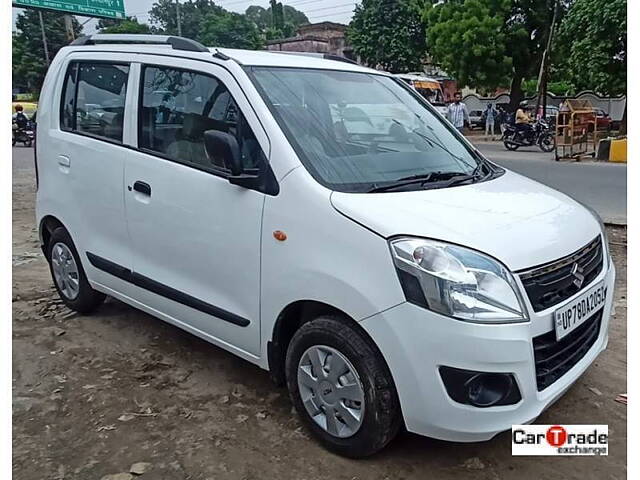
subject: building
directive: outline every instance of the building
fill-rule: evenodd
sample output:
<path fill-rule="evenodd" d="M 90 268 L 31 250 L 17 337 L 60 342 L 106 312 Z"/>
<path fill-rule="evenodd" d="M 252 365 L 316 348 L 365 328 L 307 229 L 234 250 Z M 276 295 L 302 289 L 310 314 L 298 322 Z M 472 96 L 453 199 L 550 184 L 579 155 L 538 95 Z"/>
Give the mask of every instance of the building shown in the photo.
<path fill-rule="evenodd" d="M 355 60 L 355 55 L 352 48 L 348 45 L 345 34 L 347 26 L 342 24 L 327 21 L 313 24 L 304 25 L 299 27 L 295 36 L 283 39 L 278 39 L 267 42 L 266 50 L 279 51 L 304 52 L 325 53 L 344 57 Z"/>

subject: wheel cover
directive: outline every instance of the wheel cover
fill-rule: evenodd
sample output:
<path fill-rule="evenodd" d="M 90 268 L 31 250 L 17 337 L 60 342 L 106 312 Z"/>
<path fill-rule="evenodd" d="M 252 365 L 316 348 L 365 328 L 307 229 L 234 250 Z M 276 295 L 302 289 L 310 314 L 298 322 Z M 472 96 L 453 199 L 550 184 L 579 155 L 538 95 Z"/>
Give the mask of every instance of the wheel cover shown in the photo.
<path fill-rule="evenodd" d="M 79 273 L 77 264 L 71 251 L 66 244 L 59 242 L 53 246 L 51 254 L 51 261 L 54 280 L 57 286 L 67 300 L 72 300 L 76 299 L 79 293 Z"/>
<path fill-rule="evenodd" d="M 300 359 L 297 372 L 298 389 L 305 409 L 315 423 L 332 436 L 346 438 L 353 436 L 360 428 L 364 419 L 364 390 L 356 370 L 348 359 L 334 348 L 322 345 L 317 345 L 309 348 L 304 352 Z"/>

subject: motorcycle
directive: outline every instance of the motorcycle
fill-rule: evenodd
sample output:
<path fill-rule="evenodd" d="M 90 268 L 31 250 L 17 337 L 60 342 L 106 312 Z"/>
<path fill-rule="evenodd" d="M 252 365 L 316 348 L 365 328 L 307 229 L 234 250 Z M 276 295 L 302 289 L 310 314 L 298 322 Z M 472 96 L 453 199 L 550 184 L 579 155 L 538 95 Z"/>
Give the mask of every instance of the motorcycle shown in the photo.
<path fill-rule="evenodd" d="M 520 132 L 517 131 L 514 125 L 504 124 L 501 126 L 503 133 L 502 138 L 504 145 L 508 150 L 513 151 L 517 150 L 520 146 L 530 146 L 537 145 L 544 152 L 551 152 L 555 147 L 555 138 L 548 123 L 544 120 L 540 119 L 533 124 L 530 129 Z"/>
<path fill-rule="evenodd" d="M 14 123 L 12 126 L 12 146 L 14 146 L 18 143 L 22 143 L 26 147 L 32 147 L 35 137 L 35 133 L 32 125 L 28 124 L 26 128 L 20 128 Z"/>

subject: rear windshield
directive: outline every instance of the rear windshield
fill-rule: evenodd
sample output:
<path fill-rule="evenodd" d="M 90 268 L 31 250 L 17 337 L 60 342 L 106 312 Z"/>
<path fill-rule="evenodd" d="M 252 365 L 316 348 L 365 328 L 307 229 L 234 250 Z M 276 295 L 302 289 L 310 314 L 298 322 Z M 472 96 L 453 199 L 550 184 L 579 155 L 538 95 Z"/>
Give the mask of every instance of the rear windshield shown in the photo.
<path fill-rule="evenodd" d="M 322 184 L 334 190 L 348 192 L 366 192 L 377 186 L 395 182 L 402 178 L 434 172 L 458 172 L 467 174 L 473 172 L 479 161 L 446 120 L 441 118 L 397 79 L 384 75 L 354 72 L 292 68 L 253 67 L 249 70 L 255 84 L 308 171 Z"/>

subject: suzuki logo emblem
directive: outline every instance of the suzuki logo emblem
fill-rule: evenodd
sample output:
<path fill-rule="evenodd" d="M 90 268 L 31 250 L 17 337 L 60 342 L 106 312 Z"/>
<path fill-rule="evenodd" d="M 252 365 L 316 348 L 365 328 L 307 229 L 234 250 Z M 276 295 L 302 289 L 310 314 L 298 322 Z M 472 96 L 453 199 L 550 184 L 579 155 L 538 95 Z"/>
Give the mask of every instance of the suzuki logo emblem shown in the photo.
<path fill-rule="evenodd" d="M 574 263 L 570 273 L 574 276 L 573 283 L 577 288 L 581 288 L 585 278 L 583 274 L 584 271 L 582 267 L 581 267 L 576 263 Z"/>

